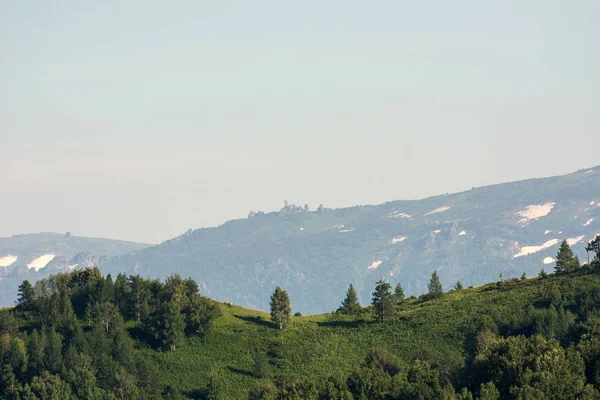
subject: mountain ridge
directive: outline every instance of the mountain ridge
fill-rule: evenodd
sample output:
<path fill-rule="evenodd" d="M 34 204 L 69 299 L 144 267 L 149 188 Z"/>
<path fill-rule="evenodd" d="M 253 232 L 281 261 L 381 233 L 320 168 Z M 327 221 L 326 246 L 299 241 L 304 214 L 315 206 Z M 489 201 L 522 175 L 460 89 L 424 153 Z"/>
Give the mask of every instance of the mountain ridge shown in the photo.
<path fill-rule="evenodd" d="M 265 310 L 269 306 L 263 295 L 278 284 L 287 289 L 296 308 L 304 313 L 327 312 L 338 307 L 333 300 L 342 296 L 348 284 L 354 283 L 362 303 L 369 302 L 371 283 L 382 276 L 394 283 L 402 283 L 407 293 L 418 295 L 426 291 L 426 284 L 433 270 L 437 270 L 446 289 L 460 279 L 465 285 L 477 285 L 496 280 L 500 273 L 513 276 L 538 274 L 540 268 L 551 269 L 558 242 L 568 239 L 578 257 L 585 261 L 584 243 L 600 232 L 600 165 L 564 175 L 529 179 L 489 185 L 451 194 L 442 194 L 421 199 L 390 201 L 375 205 L 360 205 L 336 209 L 320 207 L 316 211 L 286 203 L 280 211 L 250 213 L 248 218 L 233 219 L 218 226 L 195 229 L 156 245 L 107 254 L 97 251 L 87 264 L 99 266 L 104 273 L 138 273 L 154 278 L 163 278 L 174 271 L 197 280 L 204 294 L 248 307 Z M 52 269 L 56 272 L 74 265 L 64 260 Z M 0 260 L 8 253 L 0 238 Z M 32 270 L 27 270 L 29 279 L 36 279 Z"/>

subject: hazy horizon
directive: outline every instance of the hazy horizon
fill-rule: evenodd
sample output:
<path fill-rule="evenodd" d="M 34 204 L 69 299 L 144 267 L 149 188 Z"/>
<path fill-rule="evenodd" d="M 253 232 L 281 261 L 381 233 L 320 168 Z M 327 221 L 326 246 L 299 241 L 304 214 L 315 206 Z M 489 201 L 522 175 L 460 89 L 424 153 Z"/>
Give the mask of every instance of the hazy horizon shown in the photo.
<path fill-rule="evenodd" d="M 473 1 L 409 3 L 305 2 L 301 4 L 228 2 L 209 5 L 183 1 L 177 9 L 155 1 L 108 2 L 89 4 L 74 2 L 0 5 L 0 49 L 5 56 L 0 65 L 0 207 L 0 237 L 32 232 L 70 232 L 74 235 L 157 243 L 194 229 L 245 217 L 250 210 L 278 210 L 284 201 L 316 207 L 321 203 L 330 208 L 426 197 L 527 178 L 561 175 L 597 165 L 597 150 L 600 144 L 600 55 L 595 49 L 600 30 L 595 20 L 600 11 L 600 3 L 590 0 L 567 4 L 560 1 L 510 1 L 494 4 Z"/>

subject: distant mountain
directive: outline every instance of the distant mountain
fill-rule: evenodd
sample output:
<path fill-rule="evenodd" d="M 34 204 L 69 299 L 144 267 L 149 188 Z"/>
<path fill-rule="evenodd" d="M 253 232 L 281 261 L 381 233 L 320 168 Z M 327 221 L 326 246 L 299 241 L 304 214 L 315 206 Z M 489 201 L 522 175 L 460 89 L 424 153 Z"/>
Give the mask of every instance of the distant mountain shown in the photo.
<path fill-rule="evenodd" d="M 106 272 L 139 273 L 144 276 L 162 277 L 177 271 L 198 281 L 202 292 L 215 298 L 265 310 L 274 287 L 280 284 L 290 295 L 294 310 L 312 313 L 332 311 L 337 308 L 349 283 L 354 283 L 363 304 L 369 303 L 374 283 L 380 277 L 403 285 L 407 295 L 424 293 L 432 271 L 437 270 L 443 284 L 449 289 L 458 279 L 466 286 L 497 280 L 501 272 L 504 276 L 537 275 L 540 269 L 552 270 L 559 242 L 566 238 L 582 261 L 586 261 L 585 244 L 600 232 L 600 166 L 563 176 L 528 180 L 472 189 L 464 192 L 411 201 L 394 201 L 379 205 L 334 209 L 320 208 L 312 213 L 308 208 L 286 204 L 278 213 L 251 212 L 248 219 L 230 221 L 219 227 L 194 230 L 176 238 L 138 252 L 101 260 L 99 266 Z"/>
<path fill-rule="evenodd" d="M 363 304 L 369 303 L 374 282 L 382 276 L 393 284 L 400 282 L 408 295 L 424 293 L 432 272 L 436 269 L 446 289 L 459 280 L 466 286 L 498 280 L 500 272 L 505 276 L 537 275 L 540 269 L 552 270 L 559 243 L 566 238 L 582 261 L 586 261 L 585 244 L 600 232 L 600 166 L 563 176 L 527 180 L 472 189 L 464 192 L 411 201 L 394 201 L 379 205 L 332 209 L 321 206 L 311 212 L 309 207 L 287 204 L 278 212 L 251 212 L 248 218 L 230 221 L 218 227 L 193 230 L 155 246 L 109 240 L 71 237 L 57 234 L 22 235 L 0 240 L 0 305 L 14 304 L 16 288 L 22 279 L 36 280 L 51 273 L 92 265 L 98 266 L 106 273 L 138 273 L 144 276 L 162 278 L 174 272 L 194 278 L 199 284 L 202 293 L 217 299 L 265 310 L 274 287 L 278 284 L 288 291 L 294 310 L 306 313 L 328 312 L 336 309 L 343 297 L 349 283 L 354 283 Z"/>
<path fill-rule="evenodd" d="M 146 244 L 115 240 L 95 238 L 76 237 L 68 233 L 64 234 L 50 233 L 36 233 L 32 234 L 17 235 L 7 238 L 0 238 L 0 306 L 13 305 L 16 298 L 17 289 L 22 280 L 27 279 L 33 282 L 52 273 L 100 264 L 109 257 L 137 251 L 150 246 Z"/>

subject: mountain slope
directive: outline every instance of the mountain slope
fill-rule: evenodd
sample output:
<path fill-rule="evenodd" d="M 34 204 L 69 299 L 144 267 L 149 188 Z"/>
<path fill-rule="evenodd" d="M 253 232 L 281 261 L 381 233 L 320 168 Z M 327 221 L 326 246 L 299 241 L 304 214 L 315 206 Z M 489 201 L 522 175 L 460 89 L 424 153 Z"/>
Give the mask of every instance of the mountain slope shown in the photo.
<path fill-rule="evenodd" d="M 583 262 L 586 256 L 584 247 L 600 230 L 600 166 L 563 176 L 528 180 L 472 189 L 464 192 L 411 201 L 395 201 L 375 206 L 362 206 L 306 212 L 304 208 L 287 205 L 280 212 L 251 214 L 248 219 L 230 221 L 217 228 L 199 229 L 136 253 L 109 258 L 98 264 L 106 272 L 139 273 L 146 276 L 163 277 L 173 272 L 179 272 L 198 281 L 202 292 L 212 297 L 259 309 L 268 309 L 268 294 L 277 284 L 288 290 L 295 310 L 312 313 L 332 311 L 337 307 L 349 283 L 354 283 L 363 304 L 369 302 L 373 282 L 381 276 L 394 283 L 401 282 L 408 294 L 424 293 L 431 273 L 437 270 L 446 289 L 460 279 L 466 286 L 497 280 L 499 274 L 514 276 L 537 274 L 541 268 L 551 269 L 559 243 L 566 237 Z"/>
<path fill-rule="evenodd" d="M 13 305 L 16 298 L 17 288 L 22 280 L 28 279 L 33 282 L 50 274 L 79 267 L 83 267 L 101 263 L 103 259 L 143 249 L 151 245 L 124 241 L 96 238 L 76 237 L 69 234 L 45 233 L 17 235 L 7 238 L 0 238 L 0 306 Z"/>

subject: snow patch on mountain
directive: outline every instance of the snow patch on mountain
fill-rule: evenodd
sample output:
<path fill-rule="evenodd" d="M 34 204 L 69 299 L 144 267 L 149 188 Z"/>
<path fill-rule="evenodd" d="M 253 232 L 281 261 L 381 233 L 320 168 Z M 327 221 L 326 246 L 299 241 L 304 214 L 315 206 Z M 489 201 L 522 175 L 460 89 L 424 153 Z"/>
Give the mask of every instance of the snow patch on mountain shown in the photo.
<path fill-rule="evenodd" d="M 591 218 L 587 220 L 582 226 L 586 227 L 591 225 L 592 221 L 593 223 L 594 218 Z"/>
<path fill-rule="evenodd" d="M 516 258 L 529 255 L 540 251 L 553 246 L 557 244 L 560 241 L 557 239 L 552 239 L 539 246 L 525 246 L 520 249 L 519 253 L 515 254 L 512 258 Z"/>
<path fill-rule="evenodd" d="M 403 218 L 407 219 L 411 217 L 412 217 L 412 215 L 402 212 L 403 213 L 398 213 L 398 211 L 394 211 L 391 215 L 391 217 L 396 218 Z"/>
<path fill-rule="evenodd" d="M 423 215 L 425 216 L 434 214 L 443 212 L 448 210 L 452 207 L 450 206 L 444 206 L 437 208 Z"/>
<path fill-rule="evenodd" d="M 543 263 L 547 265 L 547 264 L 551 264 L 555 262 L 555 259 L 551 257 L 546 257 L 545 259 L 544 257 Z"/>
<path fill-rule="evenodd" d="M 550 230 L 546 230 L 544 233 L 544 235 L 546 235 L 552 231 Z"/>
<path fill-rule="evenodd" d="M 567 241 L 568 245 L 571 246 L 572 246 L 579 242 L 583 240 L 584 236 L 585 235 L 583 235 L 576 237 L 572 238 L 568 238 Z"/>
<path fill-rule="evenodd" d="M 370 266 L 369 265 L 368 270 L 375 269 L 379 267 L 382 263 L 384 261 L 380 260 L 375 260 L 377 261 L 372 262 Z"/>
<path fill-rule="evenodd" d="M 523 217 L 517 222 L 521 223 L 525 223 L 532 220 L 536 220 L 540 218 L 549 214 L 553 208 L 556 202 L 547 202 L 540 205 L 528 205 L 525 209 L 520 211 L 514 214 Z"/>
<path fill-rule="evenodd" d="M 43 268 L 51 261 L 55 258 L 55 255 L 51 254 L 46 254 L 37 258 L 30 262 L 27 266 L 30 269 L 35 269 L 36 273 L 39 269 Z"/>
<path fill-rule="evenodd" d="M 15 262 L 17 261 L 18 257 L 16 256 L 11 255 L 7 255 L 7 256 L 0 257 L 0 267 L 7 267 L 11 265 Z"/>
<path fill-rule="evenodd" d="M 465 236 L 466 235 L 466 231 L 462 230 L 464 231 L 462 231 L 457 235 L 460 236 Z"/>
<path fill-rule="evenodd" d="M 392 240 L 392 244 L 400 243 L 401 242 L 407 239 L 407 237 L 405 236 L 397 236 L 399 237 L 394 237 Z"/>

